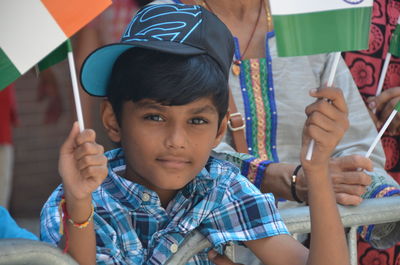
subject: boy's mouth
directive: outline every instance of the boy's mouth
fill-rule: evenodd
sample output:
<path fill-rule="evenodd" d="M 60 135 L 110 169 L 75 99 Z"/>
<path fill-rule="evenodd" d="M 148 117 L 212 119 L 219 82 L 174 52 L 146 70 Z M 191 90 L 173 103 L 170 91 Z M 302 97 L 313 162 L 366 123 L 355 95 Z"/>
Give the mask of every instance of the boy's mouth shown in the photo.
<path fill-rule="evenodd" d="M 155 160 L 160 163 L 164 166 L 164 167 L 176 169 L 179 169 L 184 167 L 191 163 L 190 160 L 189 160 L 185 158 L 172 156 L 167 156 L 163 157 L 160 157 Z"/>

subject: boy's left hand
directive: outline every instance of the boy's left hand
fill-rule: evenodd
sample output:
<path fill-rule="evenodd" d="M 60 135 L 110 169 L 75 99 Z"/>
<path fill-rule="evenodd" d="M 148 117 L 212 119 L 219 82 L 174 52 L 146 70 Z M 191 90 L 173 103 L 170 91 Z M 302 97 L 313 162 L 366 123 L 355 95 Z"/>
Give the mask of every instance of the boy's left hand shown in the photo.
<path fill-rule="evenodd" d="M 306 114 L 308 117 L 305 124 L 303 134 L 303 144 L 301 152 L 301 161 L 305 170 L 311 169 L 319 166 L 320 165 L 327 166 L 331 154 L 344 135 L 349 126 L 347 106 L 341 89 L 333 87 L 325 87 L 318 90 L 311 90 L 310 95 L 319 99 L 317 101 L 309 105 L 306 109 Z M 307 151 L 309 143 L 312 138 L 315 142 L 312 158 L 310 161 L 305 159 L 305 155 Z"/>

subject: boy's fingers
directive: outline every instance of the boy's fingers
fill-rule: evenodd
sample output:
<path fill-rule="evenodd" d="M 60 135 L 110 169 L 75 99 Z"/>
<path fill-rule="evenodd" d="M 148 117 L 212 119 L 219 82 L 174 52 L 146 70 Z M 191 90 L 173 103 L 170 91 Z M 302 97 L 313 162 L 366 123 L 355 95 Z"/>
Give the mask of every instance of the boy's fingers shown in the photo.
<path fill-rule="evenodd" d="M 80 170 L 82 177 L 89 179 L 89 178 L 100 179 L 102 180 L 107 176 L 108 170 L 106 166 L 90 166 L 81 171 Z"/>
<path fill-rule="evenodd" d="M 63 144 L 60 149 L 60 154 L 71 154 L 76 146 L 76 139 L 79 134 L 79 127 L 78 122 L 74 122 L 71 130 L 67 138 Z"/>
<path fill-rule="evenodd" d="M 81 159 L 78 161 L 77 166 L 80 171 L 81 171 L 88 167 L 93 166 L 105 166 L 107 163 L 107 159 L 104 155 L 100 154 L 101 155 L 91 155 L 85 156 Z"/>
<path fill-rule="evenodd" d="M 313 124 L 317 125 L 322 129 L 329 132 L 332 131 L 333 131 L 337 128 L 337 124 L 332 120 L 321 113 L 319 112 L 313 112 L 307 120 L 307 125 Z"/>
<path fill-rule="evenodd" d="M 103 154 L 104 152 L 104 148 L 103 146 L 93 142 L 85 142 L 76 148 L 74 155 L 75 159 L 79 160 L 83 158 L 84 156 L 93 155 Z"/>
<path fill-rule="evenodd" d="M 310 91 L 310 95 L 314 97 L 320 98 L 324 98 L 330 100 L 334 106 L 335 106 L 341 111 L 347 113 L 347 106 L 341 89 L 333 87 L 324 87 L 317 90 L 318 89 L 313 89 Z"/>
<path fill-rule="evenodd" d="M 311 115 L 314 112 L 318 111 L 322 113 L 334 121 L 339 119 L 342 115 L 343 117 L 343 112 L 340 111 L 334 106 L 325 100 L 317 100 L 317 101 L 311 104 L 306 107 L 305 112 L 307 116 Z"/>
<path fill-rule="evenodd" d="M 90 129 L 85 129 L 80 133 L 76 139 L 76 144 L 79 145 L 80 145 L 86 142 L 95 142 L 96 136 L 96 134 L 94 130 Z"/>

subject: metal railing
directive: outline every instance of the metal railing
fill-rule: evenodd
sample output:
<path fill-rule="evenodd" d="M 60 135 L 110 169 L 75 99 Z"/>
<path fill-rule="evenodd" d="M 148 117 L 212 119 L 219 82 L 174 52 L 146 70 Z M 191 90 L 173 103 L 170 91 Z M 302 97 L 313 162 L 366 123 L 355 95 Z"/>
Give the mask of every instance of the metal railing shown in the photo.
<path fill-rule="evenodd" d="M 339 206 L 339 210 L 344 227 L 350 228 L 347 236 L 352 265 L 357 265 L 357 235 L 356 231 L 359 226 L 374 224 L 392 223 L 400 220 L 400 197 L 393 197 L 389 198 L 385 198 L 364 200 L 358 207 L 343 206 Z M 0 242 L 0 265 L 20 265 L 24 264 L 39 265 L 76 265 L 77 263 L 70 257 L 62 253 L 60 249 L 54 247 L 48 244 L 41 242 L 24 239 L 2 239 Z M 188 235 L 175 254 L 168 260 L 167 265 L 182 265 L 186 264 L 188 260 L 203 249 L 211 247 L 211 243 L 196 230 Z M 311 229 L 309 208 L 305 206 L 301 207 L 281 210 L 280 213 L 288 229 L 292 234 L 305 233 L 309 233 Z"/>
<path fill-rule="evenodd" d="M 338 206 L 344 228 L 350 228 L 349 232 L 347 236 L 351 260 L 351 265 L 357 265 L 357 228 L 364 225 L 390 223 L 400 221 L 400 197 L 387 197 L 389 198 L 370 199 L 364 200 L 358 207 L 350 206 Z M 197 231 L 193 231 L 186 239 L 178 251 L 170 259 L 166 264 L 171 265 L 181 265 L 186 264 L 189 259 L 203 249 L 211 247 L 211 243 Z M 291 234 L 308 233 L 311 231 L 309 208 L 308 206 L 280 210 L 280 214 Z"/>
<path fill-rule="evenodd" d="M 46 243 L 27 239 L 0 239 L 0 265 L 27 265 L 25 264 L 34 265 L 78 265 L 69 255 L 63 254 L 61 250 Z"/>

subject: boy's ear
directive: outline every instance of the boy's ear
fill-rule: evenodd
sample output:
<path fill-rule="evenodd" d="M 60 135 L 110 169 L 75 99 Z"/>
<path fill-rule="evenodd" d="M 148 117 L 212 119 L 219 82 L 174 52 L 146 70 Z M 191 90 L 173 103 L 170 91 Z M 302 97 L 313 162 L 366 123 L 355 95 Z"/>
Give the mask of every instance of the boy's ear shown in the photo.
<path fill-rule="evenodd" d="M 111 103 L 107 100 L 106 99 L 102 102 L 101 107 L 101 116 L 104 128 L 105 128 L 108 135 L 111 141 L 118 143 L 119 143 L 121 139 L 120 132 L 120 127 L 112 107 Z"/>
<path fill-rule="evenodd" d="M 225 134 L 227 129 L 227 125 L 229 117 L 229 110 L 226 115 L 225 115 L 221 121 L 216 137 L 213 147 L 214 148 L 221 142 Z"/>

